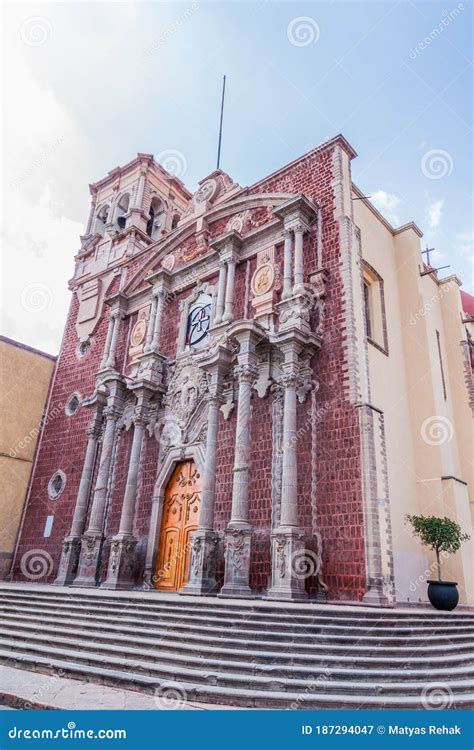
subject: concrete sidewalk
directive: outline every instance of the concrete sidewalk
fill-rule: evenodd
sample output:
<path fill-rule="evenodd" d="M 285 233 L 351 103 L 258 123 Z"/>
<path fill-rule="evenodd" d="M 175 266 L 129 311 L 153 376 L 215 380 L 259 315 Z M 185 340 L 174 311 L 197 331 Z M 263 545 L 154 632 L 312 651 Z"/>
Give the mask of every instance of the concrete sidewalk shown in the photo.
<path fill-rule="evenodd" d="M 0 665 L 0 704 L 22 710 L 40 709 L 63 710 L 229 710 L 233 707 L 185 702 L 179 699 L 179 691 L 173 691 L 173 684 L 170 685 L 168 701 L 162 697 L 71 679 L 58 675 L 48 675 Z"/>

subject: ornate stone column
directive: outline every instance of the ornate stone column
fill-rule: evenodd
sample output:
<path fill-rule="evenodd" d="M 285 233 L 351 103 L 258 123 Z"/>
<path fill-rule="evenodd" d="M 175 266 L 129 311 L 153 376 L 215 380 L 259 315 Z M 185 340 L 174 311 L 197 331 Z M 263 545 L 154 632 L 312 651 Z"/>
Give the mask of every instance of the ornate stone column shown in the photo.
<path fill-rule="evenodd" d="M 69 535 L 63 539 L 62 553 L 58 573 L 55 584 L 60 585 L 69 585 L 74 579 L 77 573 L 81 544 L 81 540 L 85 525 L 95 463 L 102 422 L 102 416 L 106 398 L 101 393 L 97 393 L 92 401 L 94 405 L 94 413 L 87 430 L 88 439 L 83 467 L 73 518 Z"/>
<path fill-rule="evenodd" d="M 225 261 L 221 260 L 219 263 L 219 272 L 218 287 L 216 305 L 216 311 L 214 319 L 214 325 L 217 325 L 221 323 L 224 310 L 224 301 L 226 285 L 226 279 L 227 269 Z"/>
<path fill-rule="evenodd" d="M 235 370 L 239 384 L 237 411 L 231 518 L 225 533 L 225 571 L 224 584 L 219 596 L 226 597 L 248 597 L 252 595 L 249 583 L 251 541 L 252 529 L 248 515 L 249 481 L 250 430 L 251 426 L 251 390 L 258 373 L 257 365 L 256 346 L 262 336 L 257 333 L 254 324 L 246 323 L 244 329 L 231 334 L 240 344 L 238 364 Z"/>
<path fill-rule="evenodd" d="M 285 229 L 283 233 L 284 237 L 284 259 L 283 284 L 282 299 L 286 299 L 291 296 L 292 292 L 292 249 L 293 239 L 291 230 Z"/>
<path fill-rule="evenodd" d="M 107 578 L 102 587 L 108 589 L 127 589 L 132 588 L 135 582 L 136 566 L 136 547 L 138 540 L 133 537 L 133 529 L 138 479 L 144 433 L 147 425 L 149 392 L 145 389 L 139 389 L 137 396 L 137 403 L 134 416 L 134 430 L 125 491 L 118 534 L 113 537 L 109 560 Z"/>
<path fill-rule="evenodd" d="M 223 402 L 222 392 L 224 376 L 229 368 L 231 360 L 231 351 L 220 345 L 213 354 L 207 360 L 203 360 L 200 364 L 210 375 L 208 399 L 208 412 L 205 457 L 205 463 L 203 477 L 199 526 L 192 536 L 190 560 L 190 568 L 188 582 L 181 593 L 185 594 L 202 595 L 217 594 L 216 574 L 219 536 L 214 530 L 214 510 L 216 491 L 216 458 L 220 408 Z"/>
<path fill-rule="evenodd" d="M 295 242 L 294 255 L 294 280 L 293 295 L 305 293 L 303 266 L 303 238 L 306 228 L 300 223 L 294 227 Z"/>
<path fill-rule="evenodd" d="M 282 451 L 282 480 L 280 525 L 272 535 L 272 583 L 267 595 L 271 599 L 302 600 L 306 598 L 304 577 L 298 575 L 298 560 L 304 558 L 305 550 L 304 534 L 299 527 L 297 481 L 297 391 L 299 376 L 299 356 L 302 350 L 301 337 L 295 332 L 290 331 L 283 334 L 279 343 L 279 349 L 284 355 L 282 384 L 284 391 Z"/>
<path fill-rule="evenodd" d="M 234 290 L 235 272 L 236 260 L 233 256 L 228 258 L 227 263 L 227 276 L 226 285 L 225 302 L 224 313 L 222 317 L 222 322 L 229 322 L 233 320 L 233 308 Z"/>
<path fill-rule="evenodd" d="M 107 402 L 107 406 L 104 411 L 105 421 L 105 427 L 99 466 L 88 527 L 82 539 L 78 575 L 73 584 L 75 586 L 95 586 L 97 571 L 102 546 L 108 486 L 117 422 L 122 413 L 123 408 L 122 385 L 118 378 L 108 383 L 111 393 Z"/>
<path fill-rule="evenodd" d="M 166 289 L 162 287 L 156 290 L 156 297 L 157 301 L 156 308 L 156 312 L 154 320 L 153 332 L 153 336 L 151 344 L 151 351 L 157 351 L 160 346 L 161 332 L 163 312 L 166 295 Z"/>
<path fill-rule="evenodd" d="M 235 277 L 235 266 L 238 261 L 242 240 L 241 235 L 235 230 L 233 230 L 217 238 L 210 243 L 210 247 L 216 251 L 219 257 L 219 275 L 216 308 L 213 324 L 215 326 L 223 323 L 227 323 L 233 320 L 234 283 Z"/>

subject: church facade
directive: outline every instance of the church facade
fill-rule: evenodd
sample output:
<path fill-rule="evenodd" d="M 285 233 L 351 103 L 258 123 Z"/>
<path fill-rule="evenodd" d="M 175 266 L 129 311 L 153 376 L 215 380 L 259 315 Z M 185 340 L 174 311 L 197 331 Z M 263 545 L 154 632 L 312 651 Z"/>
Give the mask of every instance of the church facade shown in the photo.
<path fill-rule="evenodd" d="M 277 600 L 357 600 L 376 605 L 426 601 L 426 583 L 433 561 L 405 527 L 405 513 L 449 516 L 471 531 L 470 422 L 473 400 L 471 357 L 472 311 L 464 310 L 457 278 L 442 279 L 421 259 L 419 230 L 413 223 L 394 230 L 351 182 L 351 161 L 357 154 L 340 135 L 253 185 L 243 189 L 220 169 L 202 180 L 194 194 L 146 153 L 91 186 L 91 211 L 70 284 L 72 300 L 49 400 L 48 411 L 36 457 L 13 565 L 13 579 L 77 587 L 135 588 L 227 597 L 264 597 Z M 444 578 L 458 581 L 462 603 L 473 603 L 469 545 L 444 562 Z"/>

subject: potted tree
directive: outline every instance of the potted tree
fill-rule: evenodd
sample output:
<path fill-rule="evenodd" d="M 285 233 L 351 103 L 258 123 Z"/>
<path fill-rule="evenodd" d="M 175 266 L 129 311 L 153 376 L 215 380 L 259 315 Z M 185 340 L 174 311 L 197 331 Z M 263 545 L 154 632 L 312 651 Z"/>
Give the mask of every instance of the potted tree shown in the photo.
<path fill-rule="evenodd" d="M 428 597 L 433 607 L 439 610 L 451 611 L 458 605 L 459 595 L 456 582 L 442 581 L 441 576 L 440 552 L 453 553 L 458 551 L 462 543 L 470 538 L 468 534 L 462 532 L 460 525 L 447 517 L 441 518 L 433 516 L 426 517 L 422 515 L 407 515 L 406 520 L 410 522 L 413 528 L 414 535 L 419 537 L 423 545 L 435 551 L 437 568 L 438 580 L 428 580 Z"/>

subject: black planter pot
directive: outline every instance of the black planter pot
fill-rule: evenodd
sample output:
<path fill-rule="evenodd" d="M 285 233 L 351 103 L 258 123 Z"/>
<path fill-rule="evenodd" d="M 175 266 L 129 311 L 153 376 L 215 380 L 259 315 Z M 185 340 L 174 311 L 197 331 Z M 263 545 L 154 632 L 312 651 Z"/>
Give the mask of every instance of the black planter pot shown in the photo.
<path fill-rule="evenodd" d="M 449 611 L 454 610 L 459 601 L 459 593 L 457 589 L 457 583 L 455 582 L 428 580 L 428 598 L 433 607 L 438 610 Z"/>

